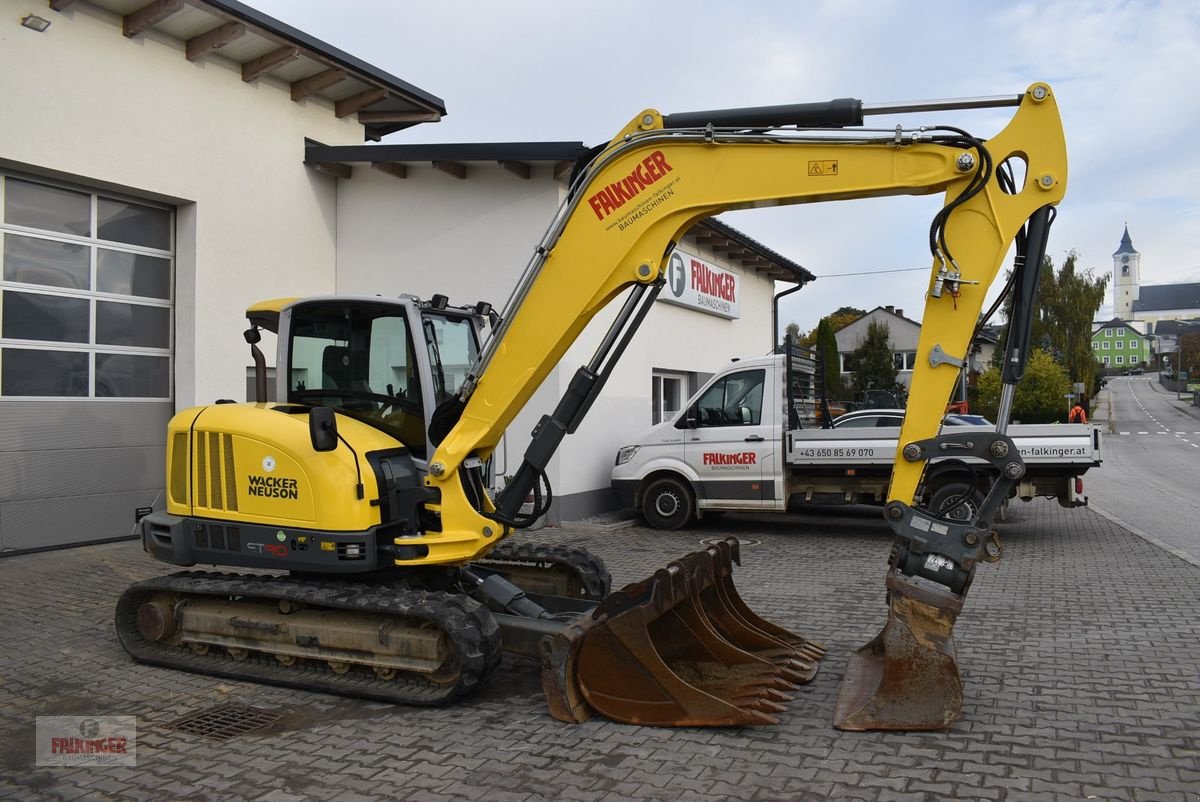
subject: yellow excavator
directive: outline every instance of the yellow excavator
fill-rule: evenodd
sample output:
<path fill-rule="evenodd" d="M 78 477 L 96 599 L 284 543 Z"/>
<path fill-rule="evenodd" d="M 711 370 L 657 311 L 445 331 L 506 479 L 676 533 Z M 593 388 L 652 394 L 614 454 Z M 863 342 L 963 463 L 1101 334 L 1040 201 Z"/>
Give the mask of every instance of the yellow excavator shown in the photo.
<path fill-rule="evenodd" d="M 897 536 L 886 578 L 890 615 L 880 635 L 853 655 L 833 715 L 842 729 L 929 729 L 947 726 L 962 706 L 952 630 L 978 563 L 1000 558 L 991 518 L 1025 468 L 1005 429 L 1027 354 L 1034 292 L 1055 207 L 1066 191 L 1066 149 L 1055 97 L 1041 82 L 1021 94 L 874 106 L 854 100 L 675 114 L 646 110 L 578 164 L 567 195 L 501 315 L 485 302 L 453 307 L 446 298 L 321 297 L 265 301 L 247 310 L 258 392 L 255 403 L 220 403 L 180 411 L 168 425 L 166 508 L 140 521 L 144 548 L 160 562 L 276 570 L 267 574 L 185 571 L 133 584 L 118 601 L 115 627 L 126 650 L 138 661 L 214 675 L 414 704 L 444 704 L 486 681 L 504 650 L 539 657 L 549 711 L 564 721 L 582 721 L 594 712 L 622 722 L 666 726 L 775 723 L 794 689 L 814 676 L 824 648 L 757 615 L 740 598 L 731 580 L 739 555 L 733 538 L 679 559 L 615 593 L 603 562 L 582 549 L 521 543 L 510 535 L 543 515 L 552 498 L 544 469 L 564 436 L 576 430 L 664 284 L 664 271 L 677 240 L 698 221 L 726 210 L 895 195 L 945 195 L 930 228 L 931 271 L 913 381 L 885 516 Z M 1017 253 L 1006 292 L 1013 295 L 999 423 L 995 429 L 942 435 L 938 428 L 989 291 L 1014 240 Z M 580 367 L 554 411 L 542 417 L 516 474 L 495 497 L 489 490 L 490 459 L 507 426 L 594 316 L 623 292 L 626 297 L 590 363 Z M 943 518 L 913 506 L 928 458 L 988 462 L 1002 475 L 969 520 Z M 1015 107 L 1005 129 L 986 141 L 952 125 L 866 129 L 869 115 Z M 265 359 L 258 346 L 263 329 L 277 334 L 276 399 L 268 403 Z"/>

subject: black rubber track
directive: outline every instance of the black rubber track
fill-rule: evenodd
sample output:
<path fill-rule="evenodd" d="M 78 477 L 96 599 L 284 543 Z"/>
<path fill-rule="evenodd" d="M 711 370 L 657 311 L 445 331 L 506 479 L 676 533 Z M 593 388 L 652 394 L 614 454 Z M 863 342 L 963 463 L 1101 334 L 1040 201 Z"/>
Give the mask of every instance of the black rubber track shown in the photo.
<path fill-rule="evenodd" d="M 464 595 L 411 589 L 401 584 L 367 584 L 330 580 L 298 580 L 285 576 L 263 576 L 187 571 L 136 583 L 123 593 L 116 608 L 115 623 L 122 645 L 136 661 L 202 674 L 404 704 L 430 706 L 447 703 L 468 693 L 485 681 L 501 660 L 501 638 L 498 624 L 486 607 Z M 321 660 L 298 660 L 293 666 L 284 666 L 269 654 L 252 652 L 239 661 L 217 646 L 204 655 L 194 654 L 189 648 L 145 640 L 137 628 L 137 613 L 144 599 L 157 592 L 177 593 L 182 596 L 254 600 L 290 600 L 306 607 L 391 615 L 429 623 L 446 635 L 454 650 L 458 674 L 453 682 L 437 685 L 416 672 L 401 672 L 392 680 L 380 680 L 369 667 L 353 666 L 344 674 L 335 673 Z"/>
<path fill-rule="evenodd" d="M 510 539 L 502 542 L 474 563 L 503 572 L 505 563 L 520 563 L 539 566 L 548 565 L 559 565 L 572 569 L 586 591 L 585 599 L 595 601 L 603 599 L 611 590 L 611 576 L 602 560 L 585 549 L 566 546 L 514 542 Z"/>

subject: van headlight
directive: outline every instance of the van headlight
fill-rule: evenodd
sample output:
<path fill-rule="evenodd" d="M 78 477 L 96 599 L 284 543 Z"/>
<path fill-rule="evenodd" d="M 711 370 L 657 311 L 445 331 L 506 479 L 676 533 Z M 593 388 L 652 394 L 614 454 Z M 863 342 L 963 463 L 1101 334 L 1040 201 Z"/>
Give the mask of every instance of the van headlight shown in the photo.
<path fill-rule="evenodd" d="M 618 450 L 615 464 L 619 466 L 631 460 L 640 449 L 640 445 L 624 446 Z"/>

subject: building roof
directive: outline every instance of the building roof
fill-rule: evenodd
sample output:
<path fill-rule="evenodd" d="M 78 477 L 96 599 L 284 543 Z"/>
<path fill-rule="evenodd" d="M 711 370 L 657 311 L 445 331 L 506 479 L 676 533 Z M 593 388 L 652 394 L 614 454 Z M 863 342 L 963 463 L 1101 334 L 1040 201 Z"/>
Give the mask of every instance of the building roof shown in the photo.
<path fill-rule="evenodd" d="M 760 272 L 767 272 L 772 279 L 803 284 L 816 280 L 816 276 L 799 264 L 785 257 L 742 232 L 715 218 L 707 218 L 699 223 L 699 227 L 705 228 L 718 238 L 724 237 L 732 244 L 724 245 L 709 242 L 710 247 L 726 251 L 726 256 L 744 259 L 746 253 L 755 257 L 760 262 L 765 262 L 778 268 L 773 271 L 759 266 Z M 699 239 L 703 240 L 703 235 L 697 235 Z M 778 276 L 771 273 L 783 273 Z M 694 228 L 691 233 L 697 234 Z"/>
<path fill-rule="evenodd" d="M 400 178 L 406 177 L 408 167 L 425 164 L 460 178 L 466 178 L 472 165 L 504 168 L 524 179 L 530 179 L 532 165 L 553 166 L 555 179 L 565 180 L 570 176 L 578 161 L 592 152 L 582 142 L 568 141 L 359 145 L 351 146 L 332 146 L 310 141 L 305 151 L 305 163 L 314 168 L 341 178 L 351 178 L 355 165 L 367 165 Z M 773 280 L 807 283 L 817 278 L 807 269 L 716 218 L 706 218 L 689 232 L 697 242 L 732 260 Z"/>
<path fill-rule="evenodd" d="M 862 317 L 857 320 L 861 320 L 877 311 L 880 311 L 919 327 L 921 325 L 920 321 L 913 320 L 904 315 L 902 309 L 897 309 L 889 305 L 880 305 L 869 311 Z"/>
<path fill-rule="evenodd" d="M 313 96 L 331 103 L 337 117 L 357 116 L 367 139 L 378 140 L 382 136 L 424 122 L 436 122 L 446 115 L 445 103 L 438 97 L 322 41 L 235 0 L 162 0 L 135 2 L 128 0 L 88 0 L 90 4 L 118 17 L 124 35 L 131 40 L 151 30 L 182 42 L 189 62 L 218 56 L 241 66 L 243 81 L 252 82 L 266 75 L 290 85 L 292 100 L 300 102 Z M 72 0 L 55 0 L 50 6 L 58 12 L 71 11 Z"/>
<path fill-rule="evenodd" d="M 1158 285 L 1144 285 L 1140 287 L 1138 300 L 1133 301 L 1132 312 L 1145 312 L 1180 309 L 1195 309 L 1200 315 L 1200 282 Z"/>
<path fill-rule="evenodd" d="M 1142 334 L 1128 322 L 1118 317 L 1114 318 L 1101 324 L 1093 330 L 1092 335 L 1094 337 L 1100 332 L 1106 329 L 1126 329 L 1134 335 L 1148 339 L 1153 339 L 1148 335 Z"/>
<path fill-rule="evenodd" d="M 1200 331 L 1200 318 L 1190 320 L 1165 320 L 1157 321 L 1154 325 L 1154 334 L 1158 336 L 1166 336 L 1183 334 L 1196 331 Z"/>
<path fill-rule="evenodd" d="M 1127 225 L 1126 224 L 1122 239 L 1120 243 L 1118 251 L 1114 252 L 1114 256 L 1122 254 L 1137 254 L 1138 252 L 1133 248 Z"/>

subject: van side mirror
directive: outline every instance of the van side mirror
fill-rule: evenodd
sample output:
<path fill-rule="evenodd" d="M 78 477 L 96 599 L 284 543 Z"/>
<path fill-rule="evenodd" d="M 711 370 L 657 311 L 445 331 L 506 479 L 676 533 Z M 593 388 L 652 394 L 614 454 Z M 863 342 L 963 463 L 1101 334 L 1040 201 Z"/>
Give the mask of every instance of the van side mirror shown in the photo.
<path fill-rule="evenodd" d="M 674 426 L 678 429 L 691 429 L 698 428 L 698 410 L 696 406 L 690 406 L 678 420 Z"/>
<path fill-rule="evenodd" d="M 309 413 L 309 425 L 311 445 L 315 452 L 326 452 L 335 450 L 338 443 L 338 437 L 335 412 L 331 407 L 319 406 L 311 409 Z"/>

